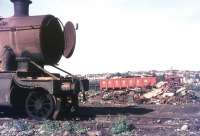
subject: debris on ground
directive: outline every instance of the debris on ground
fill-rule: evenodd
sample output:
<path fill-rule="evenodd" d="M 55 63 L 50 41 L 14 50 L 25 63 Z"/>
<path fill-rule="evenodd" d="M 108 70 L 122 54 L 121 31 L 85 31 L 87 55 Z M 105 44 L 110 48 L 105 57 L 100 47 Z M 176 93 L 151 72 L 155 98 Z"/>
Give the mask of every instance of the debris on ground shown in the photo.
<path fill-rule="evenodd" d="M 156 84 L 155 88 L 147 89 L 143 88 L 139 88 L 126 90 L 114 90 L 100 91 L 96 91 L 96 93 L 91 93 L 94 95 L 88 95 L 88 102 L 91 103 L 97 101 L 101 104 L 109 103 L 114 104 L 129 104 L 127 105 L 136 104 L 168 104 L 177 105 L 191 103 L 195 103 L 199 104 L 200 102 L 200 91 L 189 90 L 191 89 L 186 86 L 187 85 L 177 86 L 176 88 L 172 87 L 166 82 L 161 81 Z"/>
<path fill-rule="evenodd" d="M 189 126 L 185 124 L 181 127 L 181 129 L 179 130 L 183 131 L 187 131 L 189 128 Z"/>
<path fill-rule="evenodd" d="M 149 99 L 157 96 L 163 93 L 163 90 L 161 89 L 155 89 L 152 91 L 148 92 L 143 95 L 144 98 Z"/>

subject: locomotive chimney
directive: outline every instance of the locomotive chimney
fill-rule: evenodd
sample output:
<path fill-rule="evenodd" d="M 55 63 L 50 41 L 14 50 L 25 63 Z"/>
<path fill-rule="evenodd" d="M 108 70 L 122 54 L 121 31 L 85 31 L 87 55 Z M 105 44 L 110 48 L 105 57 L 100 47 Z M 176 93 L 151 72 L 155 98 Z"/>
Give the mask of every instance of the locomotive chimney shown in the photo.
<path fill-rule="evenodd" d="M 29 0 L 12 0 L 10 1 L 14 3 L 14 16 L 18 17 L 25 16 L 29 16 L 29 4 L 33 3 Z"/>

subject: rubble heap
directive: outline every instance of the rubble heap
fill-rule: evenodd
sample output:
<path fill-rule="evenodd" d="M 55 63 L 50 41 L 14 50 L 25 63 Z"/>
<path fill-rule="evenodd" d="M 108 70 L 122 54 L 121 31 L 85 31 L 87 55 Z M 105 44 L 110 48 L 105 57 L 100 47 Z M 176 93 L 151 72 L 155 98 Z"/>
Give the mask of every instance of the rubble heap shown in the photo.
<path fill-rule="evenodd" d="M 170 88 L 164 88 L 154 89 L 151 91 L 147 93 L 146 93 L 140 97 L 143 101 L 144 103 L 151 104 L 171 104 L 175 105 L 179 104 L 196 103 L 200 103 L 200 99 L 195 93 L 193 90 L 189 90 L 185 87 L 182 87 L 177 90 L 170 90 Z"/>
<path fill-rule="evenodd" d="M 199 104 L 200 102 L 200 91 L 189 90 L 191 89 L 185 85 L 180 86 L 175 88 L 170 86 L 167 82 L 161 82 L 157 83 L 155 87 L 150 89 L 138 88 L 133 89 L 129 90 L 120 90 L 96 92 L 91 95 L 91 93 L 88 93 L 88 101 L 89 103 L 93 103 L 97 102 L 101 104 L 109 103 L 112 104 L 161 104 L 170 104 L 177 105 L 190 103 L 194 103 Z"/>

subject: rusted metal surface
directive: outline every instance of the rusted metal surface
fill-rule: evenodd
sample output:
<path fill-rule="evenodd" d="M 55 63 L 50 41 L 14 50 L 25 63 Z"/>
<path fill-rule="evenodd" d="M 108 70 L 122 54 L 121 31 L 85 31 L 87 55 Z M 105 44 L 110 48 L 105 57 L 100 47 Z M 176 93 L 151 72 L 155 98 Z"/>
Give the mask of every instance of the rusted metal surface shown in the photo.
<path fill-rule="evenodd" d="M 100 80 L 100 89 L 103 90 L 112 90 L 123 89 L 140 88 L 152 87 L 156 84 L 157 80 L 156 82 L 156 77 L 152 77 L 148 76 L 150 77 L 139 77 L 125 78 L 109 79 Z"/>
<path fill-rule="evenodd" d="M 2 61 L 1 66 L 2 69 L 0 70 L 7 71 L 15 71 L 17 66 L 16 59 L 14 52 L 10 47 L 4 47 L 2 52 L 2 56 L 0 57 L 5 61 Z"/>
<path fill-rule="evenodd" d="M 32 60 L 42 65 L 53 65 L 57 63 L 60 59 L 63 54 L 67 58 L 71 57 L 75 48 L 76 38 L 76 34 L 74 26 L 72 22 L 67 22 L 64 28 L 64 33 L 59 21 L 60 20 L 51 15 L 33 16 L 28 16 L 30 0 L 11 0 L 14 4 L 14 9 L 15 9 L 13 17 L 5 18 L 0 20 L 0 55 L 1 55 L 5 46 L 10 47 L 14 52 L 17 57 L 28 57 Z"/>
<path fill-rule="evenodd" d="M 70 22 L 67 22 L 64 28 L 65 43 L 64 56 L 67 58 L 71 57 L 74 51 L 76 42 L 76 33 L 73 23 L 69 21 Z"/>
<path fill-rule="evenodd" d="M 73 83 L 68 82 L 64 82 L 63 84 L 62 82 L 61 89 L 61 90 L 66 91 L 74 90 L 75 88 L 75 84 Z"/>
<path fill-rule="evenodd" d="M 183 84 L 183 77 L 178 76 L 174 74 L 175 75 L 165 75 L 165 80 L 167 81 L 167 85 L 171 88 L 176 89 L 180 88 Z"/>
<path fill-rule="evenodd" d="M 8 46 L 13 49 L 13 50 L 17 57 L 30 57 L 33 61 L 44 64 L 56 64 L 60 59 L 62 55 L 64 48 L 64 39 L 62 29 L 58 21 L 54 16 L 50 15 L 46 15 L 42 16 L 14 17 L 4 19 L 0 21 L 0 54 L 2 54 L 2 49 L 4 46 Z"/>
<path fill-rule="evenodd" d="M 44 80 L 44 81 L 55 80 L 51 77 L 35 77 L 37 78 L 31 77 L 27 77 L 24 79 L 29 80 L 39 80 L 37 81 L 41 80 L 39 81 Z"/>
<path fill-rule="evenodd" d="M 49 92 L 51 94 L 55 93 L 54 92 L 54 90 L 58 90 L 60 88 L 56 88 L 55 84 L 59 84 L 58 81 L 52 80 L 31 80 L 24 78 L 20 78 L 16 76 L 14 79 L 15 84 L 20 87 L 22 88 L 29 89 L 33 89 L 31 90 L 38 88 L 42 88 Z"/>
<path fill-rule="evenodd" d="M 17 74 L 13 72 L 0 72 L 0 104 L 6 105 L 10 105 L 10 95 L 11 91 L 10 89 L 12 82 L 13 77 Z"/>

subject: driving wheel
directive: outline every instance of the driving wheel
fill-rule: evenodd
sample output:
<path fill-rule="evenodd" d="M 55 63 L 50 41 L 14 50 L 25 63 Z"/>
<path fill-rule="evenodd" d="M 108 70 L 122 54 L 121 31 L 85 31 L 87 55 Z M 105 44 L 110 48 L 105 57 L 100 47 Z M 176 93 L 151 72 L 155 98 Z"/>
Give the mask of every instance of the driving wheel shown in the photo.
<path fill-rule="evenodd" d="M 28 116 L 32 118 L 40 120 L 42 119 L 46 119 L 52 116 L 53 113 L 55 109 L 55 101 L 52 95 L 48 93 L 36 91 L 31 91 L 33 92 L 30 92 L 26 99 L 25 104 L 25 109 L 27 113 Z"/>

